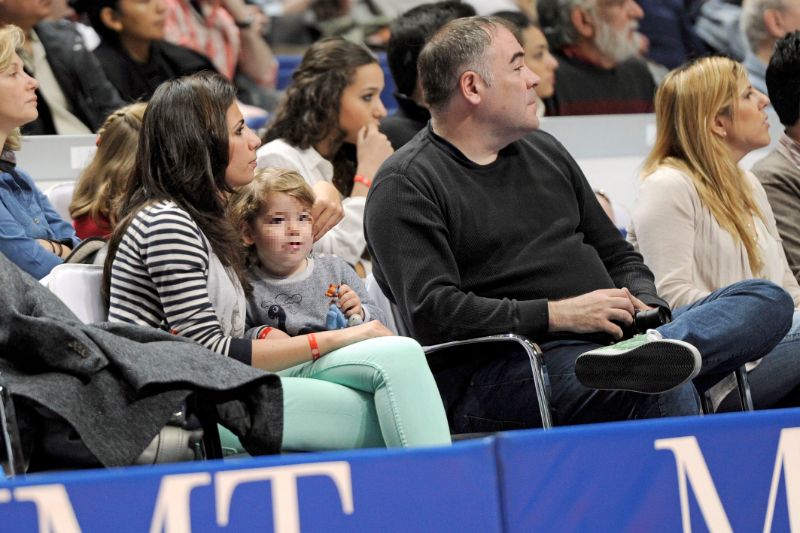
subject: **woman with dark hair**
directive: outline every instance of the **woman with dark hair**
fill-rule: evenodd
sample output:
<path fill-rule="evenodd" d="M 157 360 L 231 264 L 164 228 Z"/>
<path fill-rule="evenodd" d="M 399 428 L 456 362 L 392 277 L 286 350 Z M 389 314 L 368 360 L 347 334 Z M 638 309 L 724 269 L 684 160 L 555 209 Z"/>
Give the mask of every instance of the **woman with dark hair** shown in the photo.
<path fill-rule="evenodd" d="M 79 242 L 71 225 L 63 220 L 28 175 L 16 167 L 15 151 L 21 148 L 20 127 L 36 119 L 38 115 L 36 90 L 39 84 L 25 72 L 22 62 L 16 51 L 22 47 L 25 38 L 20 28 L 12 25 L 0 26 L 0 145 L 2 149 L 0 156 L 0 252 L 29 274 L 39 279 L 47 275 L 56 265 L 61 264 Z"/>
<path fill-rule="evenodd" d="M 102 40 L 94 52 L 108 78 L 125 101 L 148 100 L 157 86 L 165 80 L 206 70 L 215 71 L 214 66 L 208 58 L 188 48 L 164 41 L 165 33 L 166 9 L 165 0 L 80 0 L 77 7 L 87 14 L 91 24 Z"/>
<path fill-rule="evenodd" d="M 334 253 L 351 265 L 357 265 L 366 247 L 363 229 L 364 206 L 369 187 L 378 168 L 393 151 L 387 137 L 378 131 L 378 121 L 387 114 L 379 96 L 384 86 L 383 72 L 376 58 L 363 46 L 338 38 L 320 40 L 307 50 L 265 136 L 265 145 L 258 150 L 258 167 L 288 168 L 296 171 L 313 187 L 317 200 L 312 211 L 316 222 L 314 230 L 316 252 Z M 341 199 L 345 214 L 340 223 L 325 233 L 339 218 L 338 213 L 327 207 Z M 352 156 L 355 148 L 355 163 Z"/>
<path fill-rule="evenodd" d="M 269 327 L 254 327 L 245 339 L 245 290 L 250 288 L 244 270 L 244 250 L 237 231 L 225 215 L 229 193 L 253 180 L 259 139 L 245 124 L 235 99 L 235 89 L 219 75 L 203 74 L 169 81 L 158 87 L 145 112 L 134 171 L 119 212 L 128 214 L 118 223 L 110 240 L 104 276 L 110 302 L 109 319 L 160 328 L 191 339 L 216 352 L 261 369 L 281 372 L 284 389 L 284 449 L 308 450 L 370 446 L 413 446 L 449 443 L 449 433 L 442 403 L 420 346 L 411 339 L 395 337 L 376 320 L 334 331 L 323 331 L 292 337 Z"/>

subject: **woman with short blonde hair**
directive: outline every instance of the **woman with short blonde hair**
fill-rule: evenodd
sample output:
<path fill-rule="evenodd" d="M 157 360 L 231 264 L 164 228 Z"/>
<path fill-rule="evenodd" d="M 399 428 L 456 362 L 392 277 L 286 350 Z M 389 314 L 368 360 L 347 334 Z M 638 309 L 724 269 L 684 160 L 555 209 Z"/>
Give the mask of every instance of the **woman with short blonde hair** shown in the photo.
<path fill-rule="evenodd" d="M 45 196 L 36 186 L 31 177 L 16 167 L 15 151 L 21 148 L 20 127 L 38 118 L 36 90 L 39 84 L 24 71 L 23 64 L 16 51 L 24 45 L 24 36 L 21 29 L 12 25 L 0 26 L 0 143 L 2 150 L 0 157 L 0 251 L 21 268 L 39 280 L 46 275 L 67 256 L 79 241 L 70 224 L 62 220 Z"/>

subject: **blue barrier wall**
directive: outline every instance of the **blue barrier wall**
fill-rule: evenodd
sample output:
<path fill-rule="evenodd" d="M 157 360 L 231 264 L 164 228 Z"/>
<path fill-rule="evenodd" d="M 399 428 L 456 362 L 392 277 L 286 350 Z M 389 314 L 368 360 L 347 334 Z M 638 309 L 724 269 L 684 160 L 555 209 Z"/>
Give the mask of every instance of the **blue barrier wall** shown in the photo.
<path fill-rule="evenodd" d="M 347 532 L 468 531 L 499 532 L 501 520 L 493 442 L 487 439 L 449 448 L 404 451 L 368 450 L 355 453 L 306 454 L 228 461 L 31 476 L 26 481 L 0 486 L 0 531 L 26 532 L 51 531 L 55 533 L 94 532 L 135 532 L 162 531 L 180 533 L 214 531 Z M 49 523 L 50 528 L 39 529 L 39 525 Z"/>
<path fill-rule="evenodd" d="M 800 409 L 655 421 L 645 421 L 505 433 L 494 438 L 458 443 L 451 447 L 413 450 L 372 450 L 273 457 L 97 471 L 43 474 L 0 484 L 0 531 L 69 533 L 84 532 L 138 532 L 273 531 L 282 533 L 326 531 L 434 532 L 567 531 L 593 532 L 646 531 L 800 531 Z"/>
<path fill-rule="evenodd" d="M 774 516 L 771 531 L 789 531 L 789 508 L 793 508 L 800 519 L 800 428 L 800 409 L 779 412 L 745 413 L 710 417 L 564 428 L 548 433 L 505 433 L 497 438 L 505 522 L 508 531 L 708 531 L 763 531 L 773 482 Z M 793 494 L 787 494 L 785 487 L 793 483 L 797 485 Z M 800 532 L 800 520 L 792 528 Z"/>

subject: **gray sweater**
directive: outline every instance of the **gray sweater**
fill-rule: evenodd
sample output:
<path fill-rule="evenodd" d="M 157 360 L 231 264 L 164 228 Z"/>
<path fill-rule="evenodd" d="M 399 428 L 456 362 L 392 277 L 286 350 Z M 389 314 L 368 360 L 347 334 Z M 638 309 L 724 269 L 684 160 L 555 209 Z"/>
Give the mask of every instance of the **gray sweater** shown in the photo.
<path fill-rule="evenodd" d="M 337 256 L 325 254 L 311 254 L 306 270 L 287 278 L 274 278 L 258 267 L 251 268 L 250 272 L 253 291 L 248 298 L 247 309 L 247 319 L 248 335 L 252 336 L 256 334 L 259 327 L 265 325 L 277 328 L 292 336 L 326 330 L 326 317 L 334 298 L 326 295 L 330 284 L 338 285 L 345 284 L 352 288 L 359 296 L 365 314 L 364 321 L 375 320 L 384 321 L 383 315 L 368 295 L 362 282 L 353 269 Z"/>

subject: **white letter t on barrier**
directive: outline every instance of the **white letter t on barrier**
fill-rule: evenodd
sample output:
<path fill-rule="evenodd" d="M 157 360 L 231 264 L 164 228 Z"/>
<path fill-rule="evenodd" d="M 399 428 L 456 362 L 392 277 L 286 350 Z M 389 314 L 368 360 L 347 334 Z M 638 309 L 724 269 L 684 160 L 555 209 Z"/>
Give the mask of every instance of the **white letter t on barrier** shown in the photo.
<path fill-rule="evenodd" d="M 219 526 L 227 526 L 229 522 L 230 504 L 233 493 L 238 484 L 257 481 L 271 481 L 274 533 L 300 533 L 300 526 L 297 487 L 297 477 L 324 476 L 331 478 L 335 483 L 344 513 L 350 514 L 354 512 L 352 486 L 349 463 L 342 461 L 337 462 L 314 463 L 276 467 L 219 472 L 215 477 L 217 513 L 217 522 Z"/>

